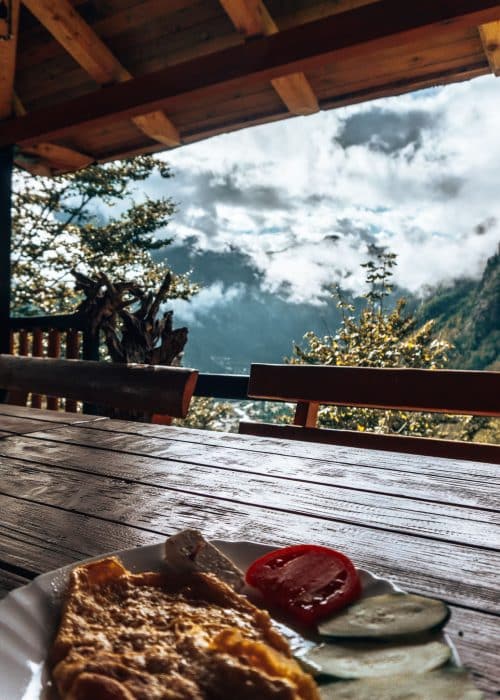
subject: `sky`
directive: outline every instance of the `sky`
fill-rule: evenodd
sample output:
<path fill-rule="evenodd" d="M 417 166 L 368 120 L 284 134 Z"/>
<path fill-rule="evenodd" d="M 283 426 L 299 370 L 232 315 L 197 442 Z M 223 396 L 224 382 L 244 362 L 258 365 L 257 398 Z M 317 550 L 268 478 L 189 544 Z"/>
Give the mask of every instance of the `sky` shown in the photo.
<path fill-rule="evenodd" d="M 432 286 L 462 277 L 478 277 L 500 241 L 500 130 L 498 126 L 500 79 L 489 76 L 476 80 L 250 128 L 183 147 L 160 155 L 171 165 L 175 177 L 167 182 L 152 178 L 147 185 L 148 195 L 169 195 L 179 206 L 167 232 L 175 241 L 169 252 L 179 264 L 225 261 L 220 270 L 193 302 L 195 308 L 234 300 L 241 291 L 244 275 L 253 275 L 263 291 L 275 294 L 294 303 L 324 304 L 325 286 L 338 282 L 355 293 L 363 291 L 363 271 L 359 264 L 367 259 L 370 245 L 385 246 L 399 257 L 394 280 L 402 288 L 421 295 Z"/>

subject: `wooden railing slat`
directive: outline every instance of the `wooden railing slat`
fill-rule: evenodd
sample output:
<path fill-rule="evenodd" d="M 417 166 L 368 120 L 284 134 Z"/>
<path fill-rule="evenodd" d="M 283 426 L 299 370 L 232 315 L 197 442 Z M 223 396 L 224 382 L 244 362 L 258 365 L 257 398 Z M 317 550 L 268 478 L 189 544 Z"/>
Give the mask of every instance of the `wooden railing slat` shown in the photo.
<path fill-rule="evenodd" d="M 32 356 L 37 357 L 43 357 L 43 331 L 39 328 L 34 328 L 32 332 L 33 337 L 32 342 Z M 34 408 L 42 408 L 42 397 L 40 394 L 32 393 L 31 400 L 31 406 Z"/>
<path fill-rule="evenodd" d="M 75 329 L 69 329 L 66 333 L 66 359 L 79 359 L 80 337 L 79 331 Z M 65 403 L 65 410 L 68 412 L 77 412 L 78 402 L 74 399 L 66 398 Z"/>
<path fill-rule="evenodd" d="M 61 335 L 59 330 L 55 329 L 50 329 L 48 336 L 48 357 L 53 358 L 60 358 L 61 340 Z M 47 396 L 47 408 L 50 410 L 58 410 L 59 406 L 59 398 L 54 396 Z"/>
<path fill-rule="evenodd" d="M 28 333 L 25 329 L 18 332 L 17 345 L 17 354 L 21 356 L 27 356 L 29 352 L 29 342 Z M 27 406 L 28 393 L 21 391 L 13 391 L 9 393 L 8 398 L 9 403 L 20 406 Z M 12 345 L 13 351 L 15 348 L 15 340 L 13 337 Z"/>

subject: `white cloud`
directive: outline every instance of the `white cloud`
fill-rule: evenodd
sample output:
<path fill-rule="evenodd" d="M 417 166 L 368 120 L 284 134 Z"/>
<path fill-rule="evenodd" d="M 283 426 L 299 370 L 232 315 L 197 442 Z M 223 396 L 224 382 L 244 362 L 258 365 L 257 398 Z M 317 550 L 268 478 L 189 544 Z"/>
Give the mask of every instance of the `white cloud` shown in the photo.
<path fill-rule="evenodd" d="M 478 276 L 487 258 L 494 252 L 500 236 L 500 206 L 499 188 L 500 132 L 497 124 L 499 85 L 492 76 L 459 84 L 271 124 L 221 136 L 165 154 L 178 177 L 168 183 L 168 190 L 181 206 L 168 231 L 181 240 L 195 236 L 200 248 L 216 251 L 233 246 L 245 252 L 262 275 L 265 288 L 284 291 L 295 301 L 320 299 L 323 285 L 343 278 L 344 285 L 358 291 L 363 283 L 358 264 L 365 259 L 368 239 L 387 245 L 399 256 L 396 281 L 412 291 L 461 276 Z M 210 288 L 213 298 L 226 294 L 222 287 Z M 489 222 L 481 236 L 474 231 L 482 222 Z M 335 244 L 326 236 L 340 236 Z"/>
<path fill-rule="evenodd" d="M 215 283 L 215 284 L 202 288 L 192 301 L 187 301 L 179 299 L 173 300 L 168 303 L 168 308 L 173 309 L 174 315 L 184 323 L 195 325 L 199 322 L 200 317 L 207 316 L 215 307 L 233 302 L 243 295 L 245 291 L 243 285 L 235 285 L 225 288 L 222 283 Z"/>

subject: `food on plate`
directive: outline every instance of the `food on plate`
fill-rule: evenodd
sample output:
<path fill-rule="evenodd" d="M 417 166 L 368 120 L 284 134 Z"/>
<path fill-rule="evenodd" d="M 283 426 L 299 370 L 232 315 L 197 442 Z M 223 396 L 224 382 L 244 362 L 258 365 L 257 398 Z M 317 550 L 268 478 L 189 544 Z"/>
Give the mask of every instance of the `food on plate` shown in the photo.
<path fill-rule="evenodd" d="M 311 668 L 316 668 L 316 673 L 330 675 L 338 678 L 351 679 L 407 674 L 419 674 L 439 668 L 449 661 L 451 654 L 451 649 L 445 644 L 436 640 L 422 643 L 414 644 L 361 644 L 357 643 L 343 644 L 322 644 L 315 647 L 302 657 Z"/>
<path fill-rule="evenodd" d="M 314 545 L 296 545 L 268 553 L 251 564 L 245 578 L 235 564 L 197 531 L 188 528 L 167 540 L 160 572 L 131 573 L 116 556 L 80 565 L 71 572 L 62 619 L 50 656 L 51 676 L 62 700 L 407 700 L 478 700 L 484 696 L 474 688 L 463 669 L 454 668 L 451 651 L 439 631 L 449 618 L 449 609 L 440 601 L 403 593 L 369 596 L 369 584 L 361 601 L 361 580 L 352 562 L 341 552 Z M 297 624 L 272 623 L 270 616 L 239 593 L 246 581 L 261 592 L 266 604 L 284 609 Z"/>
<path fill-rule="evenodd" d="M 192 529 L 186 529 L 166 539 L 165 545 L 165 556 L 164 563 L 165 569 L 175 574 L 198 571 L 215 574 L 219 579 L 238 591 L 244 587 L 244 579 L 243 572 L 238 569 L 229 558 L 213 545 L 208 542 L 198 530 Z"/>
<path fill-rule="evenodd" d="M 313 545 L 297 545 L 270 552 L 253 562 L 246 572 L 246 582 L 260 591 L 266 602 L 279 607 L 289 613 L 301 623 L 311 625 L 353 602 L 361 595 L 361 583 L 357 572 L 353 564 L 347 556 L 330 548 Z"/>
<path fill-rule="evenodd" d="M 272 626 L 268 613 L 259 609 L 213 574 L 194 571 L 131 574 L 115 556 L 77 566 L 71 573 L 59 629 L 50 654 L 52 677 L 62 700 L 217 700 L 233 698 L 240 700 L 319 700 L 317 685 L 292 658 L 287 642 Z"/>
<path fill-rule="evenodd" d="M 320 634 L 327 637 L 346 638 L 393 638 L 402 637 L 442 627 L 449 618 L 449 609 L 442 601 L 417 595 L 397 593 L 368 597 L 352 605 L 330 619 L 321 623 L 318 628 Z"/>
<path fill-rule="evenodd" d="M 461 669 L 443 669 L 419 675 L 404 675 L 331 683 L 320 688 L 321 700 L 480 700 L 484 699 L 484 694 L 474 687 L 467 673 Z"/>

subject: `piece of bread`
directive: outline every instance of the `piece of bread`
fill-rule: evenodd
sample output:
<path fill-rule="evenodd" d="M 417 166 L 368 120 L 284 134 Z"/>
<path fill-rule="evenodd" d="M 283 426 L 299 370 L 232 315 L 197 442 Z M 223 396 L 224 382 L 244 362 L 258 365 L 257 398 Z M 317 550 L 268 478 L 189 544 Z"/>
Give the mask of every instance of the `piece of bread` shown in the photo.
<path fill-rule="evenodd" d="M 186 529 L 166 539 L 165 547 L 165 557 L 164 562 L 166 570 L 176 574 L 198 572 L 211 573 L 216 575 L 219 579 L 237 591 L 241 591 L 244 586 L 244 574 L 233 563 L 232 561 L 213 545 L 207 541 L 199 531 L 194 529 Z"/>

